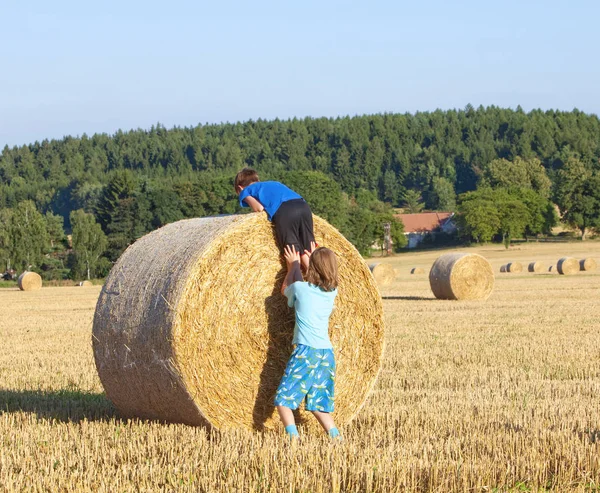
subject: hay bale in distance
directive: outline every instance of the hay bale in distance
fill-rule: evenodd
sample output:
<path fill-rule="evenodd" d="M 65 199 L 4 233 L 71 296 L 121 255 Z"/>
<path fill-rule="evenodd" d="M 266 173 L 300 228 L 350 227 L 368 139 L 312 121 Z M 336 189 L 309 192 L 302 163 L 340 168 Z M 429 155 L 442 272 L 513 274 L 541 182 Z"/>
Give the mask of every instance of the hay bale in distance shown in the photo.
<path fill-rule="evenodd" d="M 419 267 L 415 267 L 411 269 L 411 274 L 424 274 L 424 269 Z"/>
<path fill-rule="evenodd" d="M 528 271 L 532 273 L 539 273 L 544 271 L 545 267 L 543 263 L 536 261 L 529 263 L 528 267 Z"/>
<path fill-rule="evenodd" d="M 493 290 L 494 280 L 493 270 L 488 260 L 478 254 L 449 253 L 440 256 L 434 263 L 429 274 L 430 286 L 436 298 L 454 300 L 486 300 Z"/>
<path fill-rule="evenodd" d="M 506 273 L 506 265 L 502 265 L 500 268 L 500 272 L 502 273 Z"/>
<path fill-rule="evenodd" d="M 396 274 L 393 267 L 389 264 L 383 263 L 376 263 L 368 265 L 373 276 L 377 283 L 380 287 L 389 285 L 395 278 Z"/>
<path fill-rule="evenodd" d="M 522 272 L 523 268 L 521 263 L 517 262 L 512 262 L 507 264 L 506 265 L 506 272 L 509 273 L 518 273 Z"/>
<path fill-rule="evenodd" d="M 557 271 L 556 266 L 552 265 L 551 264 L 548 268 L 548 272 L 552 273 L 556 273 Z"/>
<path fill-rule="evenodd" d="M 583 271 L 591 271 L 596 269 L 597 268 L 597 264 L 595 259 L 593 258 L 586 258 L 580 260 L 580 270 Z"/>
<path fill-rule="evenodd" d="M 89 287 L 93 286 L 93 284 L 92 282 L 88 280 L 85 280 L 78 283 L 79 288 L 80 287 Z"/>
<path fill-rule="evenodd" d="M 569 275 L 576 274 L 580 269 L 580 265 L 578 260 L 574 258 L 570 257 L 563 257 L 558 261 L 557 266 L 557 270 L 559 274 L 564 275 Z"/>
<path fill-rule="evenodd" d="M 25 291 L 32 291 L 41 289 L 42 285 L 42 279 L 40 275 L 34 272 L 24 271 L 19 277 L 17 281 L 18 286 L 20 290 Z"/>
<path fill-rule="evenodd" d="M 92 342 L 97 370 L 107 395 L 122 415 L 224 429 L 231 428 L 270 429 L 281 426 L 272 402 L 292 349 L 294 314 L 279 291 L 285 272 L 285 266 L 276 241 L 272 225 L 262 213 L 200 218 L 178 221 L 144 236 L 127 249 L 112 269 L 101 292 L 94 317 Z M 374 384 L 381 366 L 384 338 L 384 323 L 382 302 L 373 277 L 358 251 L 334 228 L 318 217 L 313 217 L 316 242 L 332 249 L 338 256 L 339 285 L 336 306 L 330 321 L 330 334 L 337 360 L 335 419 L 342 426 L 356 415 Z M 300 421 L 317 428 L 316 420 L 301 409 Z"/>

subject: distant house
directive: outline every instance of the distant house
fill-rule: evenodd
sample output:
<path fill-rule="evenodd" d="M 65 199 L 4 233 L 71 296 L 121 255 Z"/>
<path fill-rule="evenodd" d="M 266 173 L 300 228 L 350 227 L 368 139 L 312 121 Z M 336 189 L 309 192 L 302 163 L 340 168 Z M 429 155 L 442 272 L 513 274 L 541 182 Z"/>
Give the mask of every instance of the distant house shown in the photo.
<path fill-rule="evenodd" d="M 408 214 L 398 214 L 394 216 L 404 224 L 404 233 L 408 240 L 407 245 L 408 248 L 414 248 L 421 243 L 427 235 L 434 235 L 439 232 L 452 233 L 457 229 L 453 219 L 454 213 L 450 212 L 424 212 L 426 213 Z"/>

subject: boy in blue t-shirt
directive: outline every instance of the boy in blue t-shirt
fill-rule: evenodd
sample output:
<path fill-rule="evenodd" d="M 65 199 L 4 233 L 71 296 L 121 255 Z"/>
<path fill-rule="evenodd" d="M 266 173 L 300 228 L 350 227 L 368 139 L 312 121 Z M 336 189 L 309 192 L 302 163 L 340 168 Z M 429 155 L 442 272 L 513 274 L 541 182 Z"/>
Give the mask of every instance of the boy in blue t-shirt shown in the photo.
<path fill-rule="evenodd" d="M 309 258 L 309 266 L 307 274 L 307 282 L 303 282 L 300 270 L 300 256 L 293 246 L 286 246 L 284 253 L 287 265 L 287 273 L 281 291 L 288 299 L 288 306 L 295 308 L 295 322 L 293 342 L 295 346 L 277 390 L 274 402 L 286 431 L 292 439 L 298 436 L 293 412 L 306 397 L 305 409 L 312 412 L 321 425 L 332 438 L 341 438 L 331 415 L 334 409 L 334 386 L 336 366 L 332 345 L 328 335 L 329 320 L 337 293 L 337 261 L 334 252 L 326 248 L 315 248 L 314 242 L 307 254 Z"/>
<path fill-rule="evenodd" d="M 273 181 L 260 182 L 257 172 L 250 168 L 244 168 L 235 176 L 234 188 L 239 197 L 241 207 L 251 207 L 253 211 L 258 212 L 265 210 L 269 220 L 274 223 L 277 239 L 282 250 L 287 245 L 293 245 L 300 254 L 303 267 L 307 272 L 309 263 L 309 257 L 308 253 L 311 243 L 315 241 L 313 229 L 312 213 L 310 207 L 301 196 L 281 183 Z"/>

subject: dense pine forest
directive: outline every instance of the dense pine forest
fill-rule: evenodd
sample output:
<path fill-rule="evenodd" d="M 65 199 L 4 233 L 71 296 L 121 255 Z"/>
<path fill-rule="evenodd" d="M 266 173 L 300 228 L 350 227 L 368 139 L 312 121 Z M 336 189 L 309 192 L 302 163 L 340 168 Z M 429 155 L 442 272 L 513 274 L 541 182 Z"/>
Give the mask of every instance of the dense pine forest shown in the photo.
<path fill-rule="evenodd" d="M 313 118 L 205 125 L 168 129 L 158 124 L 150 129 L 49 140 L 2 150 L 0 157 L 0 271 L 9 266 L 19 270 L 29 267 L 50 278 L 103 276 L 127 245 L 145 233 L 180 218 L 240 212 L 232 184 L 235 173 L 244 166 L 256 167 L 262 180 L 277 179 L 302 193 L 315 211 L 338 227 L 364 253 L 381 235 L 382 223 L 392 220 L 392 207 L 404 207 L 407 211 L 448 210 L 460 212 L 460 241 L 503 241 L 520 236 L 547 233 L 558 219 L 552 204 L 558 204 L 564 221 L 586 233 L 600 226 L 600 122 L 598 117 L 575 110 L 571 112 L 467 107 L 463 110 L 326 118 Z M 393 232 L 397 248 L 404 245 L 400 225 L 395 222 Z M 65 234 L 72 234 L 72 243 L 68 245 Z"/>

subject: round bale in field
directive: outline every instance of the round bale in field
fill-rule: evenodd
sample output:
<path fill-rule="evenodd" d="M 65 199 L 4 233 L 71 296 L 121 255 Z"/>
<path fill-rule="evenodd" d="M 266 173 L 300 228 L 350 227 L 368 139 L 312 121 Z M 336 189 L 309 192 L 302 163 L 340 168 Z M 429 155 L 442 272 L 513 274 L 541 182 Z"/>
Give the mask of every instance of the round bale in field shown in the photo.
<path fill-rule="evenodd" d="M 396 274 L 393 267 L 389 264 L 383 263 L 376 263 L 368 265 L 373 276 L 376 281 L 378 286 L 386 286 L 390 284 L 395 278 Z"/>
<path fill-rule="evenodd" d="M 415 267 L 411 269 L 411 274 L 424 274 L 424 269 L 419 267 Z"/>
<path fill-rule="evenodd" d="M 436 298 L 454 300 L 484 300 L 488 298 L 492 291 L 494 284 L 494 277 L 493 270 L 488 260 L 477 254 L 450 253 L 440 256 L 434 263 L 429 273 L 430 286 Z"/>
<path fill-rule="evenodd" d="M 506 265 L 502 265 L 500 268 L 500 272 L 502 273 L 506 273 Z"/>
<path fill-rule="evenodd" d="M 548 272 L 552 273 L 556 273 L 557 271 L 556 266 L 552 265 L 551 264 L 548 268 Z"/>
<path fill-rule="evenodd" d="M 94 317 L 92 341 L 96 366 L 107 395 L 123 416 L 224 428 L 270 429 L 280 426 L 273 400 L 291 351 L 295 317 L 280 289 L 286 270 L 271 224 L 262 213 L 190 219 L 172 223 L 141 238 L 127 249 L 112 269 L 101 292 Z M 314 216 L 314 230 L 317 243 L 333 250 L 337 254 L 339 285 L 329 329 L 336 358 L 335 419 L 340 426 L 352 420 L 372 389 L 381 366 L 384 338 L 384 319 L 381 299 L 372 275 L 357 250 L 334 227 Z M 318 426 L 302 408 L 299 419 L 310 427 Z"/>
<path fill-rule="evenodd" d="M 522 272 L 523 268 L 521 263 L 517 262 L 512 262 L 507 264 L 506 265 L 506 272 L 509 273 L 518 273 Z"/>
<path fill-rule="evenodd" d="M 32 291 L 41 289 L 42 285 L 42 279 L 40 275 L 34 272 L 24 271 L 19 277 L 17 283 L 20 290 L 25 291 Z"/>
<path fill-rule="evenodd" d="M 580 270 L 583 271 L 591 271 L 596 269 L 597 268 L 597 264 L 595 259 L 593 258 L 586 258 L 580 260 Z"/>
<path fill-rule="evenodd" d="M 536 261 L 529 263 L 528 267 L 528 271 L 532 273 L 539 273 L 544 271 L 545 267 L 543 263 Z"/>
<path fill-rule="evenodd" d="M 574 258 L 570 257 L 562 257 L 557 263 L 557 270 L 559 274 L 564 275 L 569 275 L 576 274 L 580 269 L 580 265 L 578 260 Z"/>
<path fill-rule="evenodd" d="M 93 286 L 93 284 L 92 282 L 88 280 L 84 280 L 84 281 L 79 282 L 78 286 L 81 287 L 89 287 Z"/>

